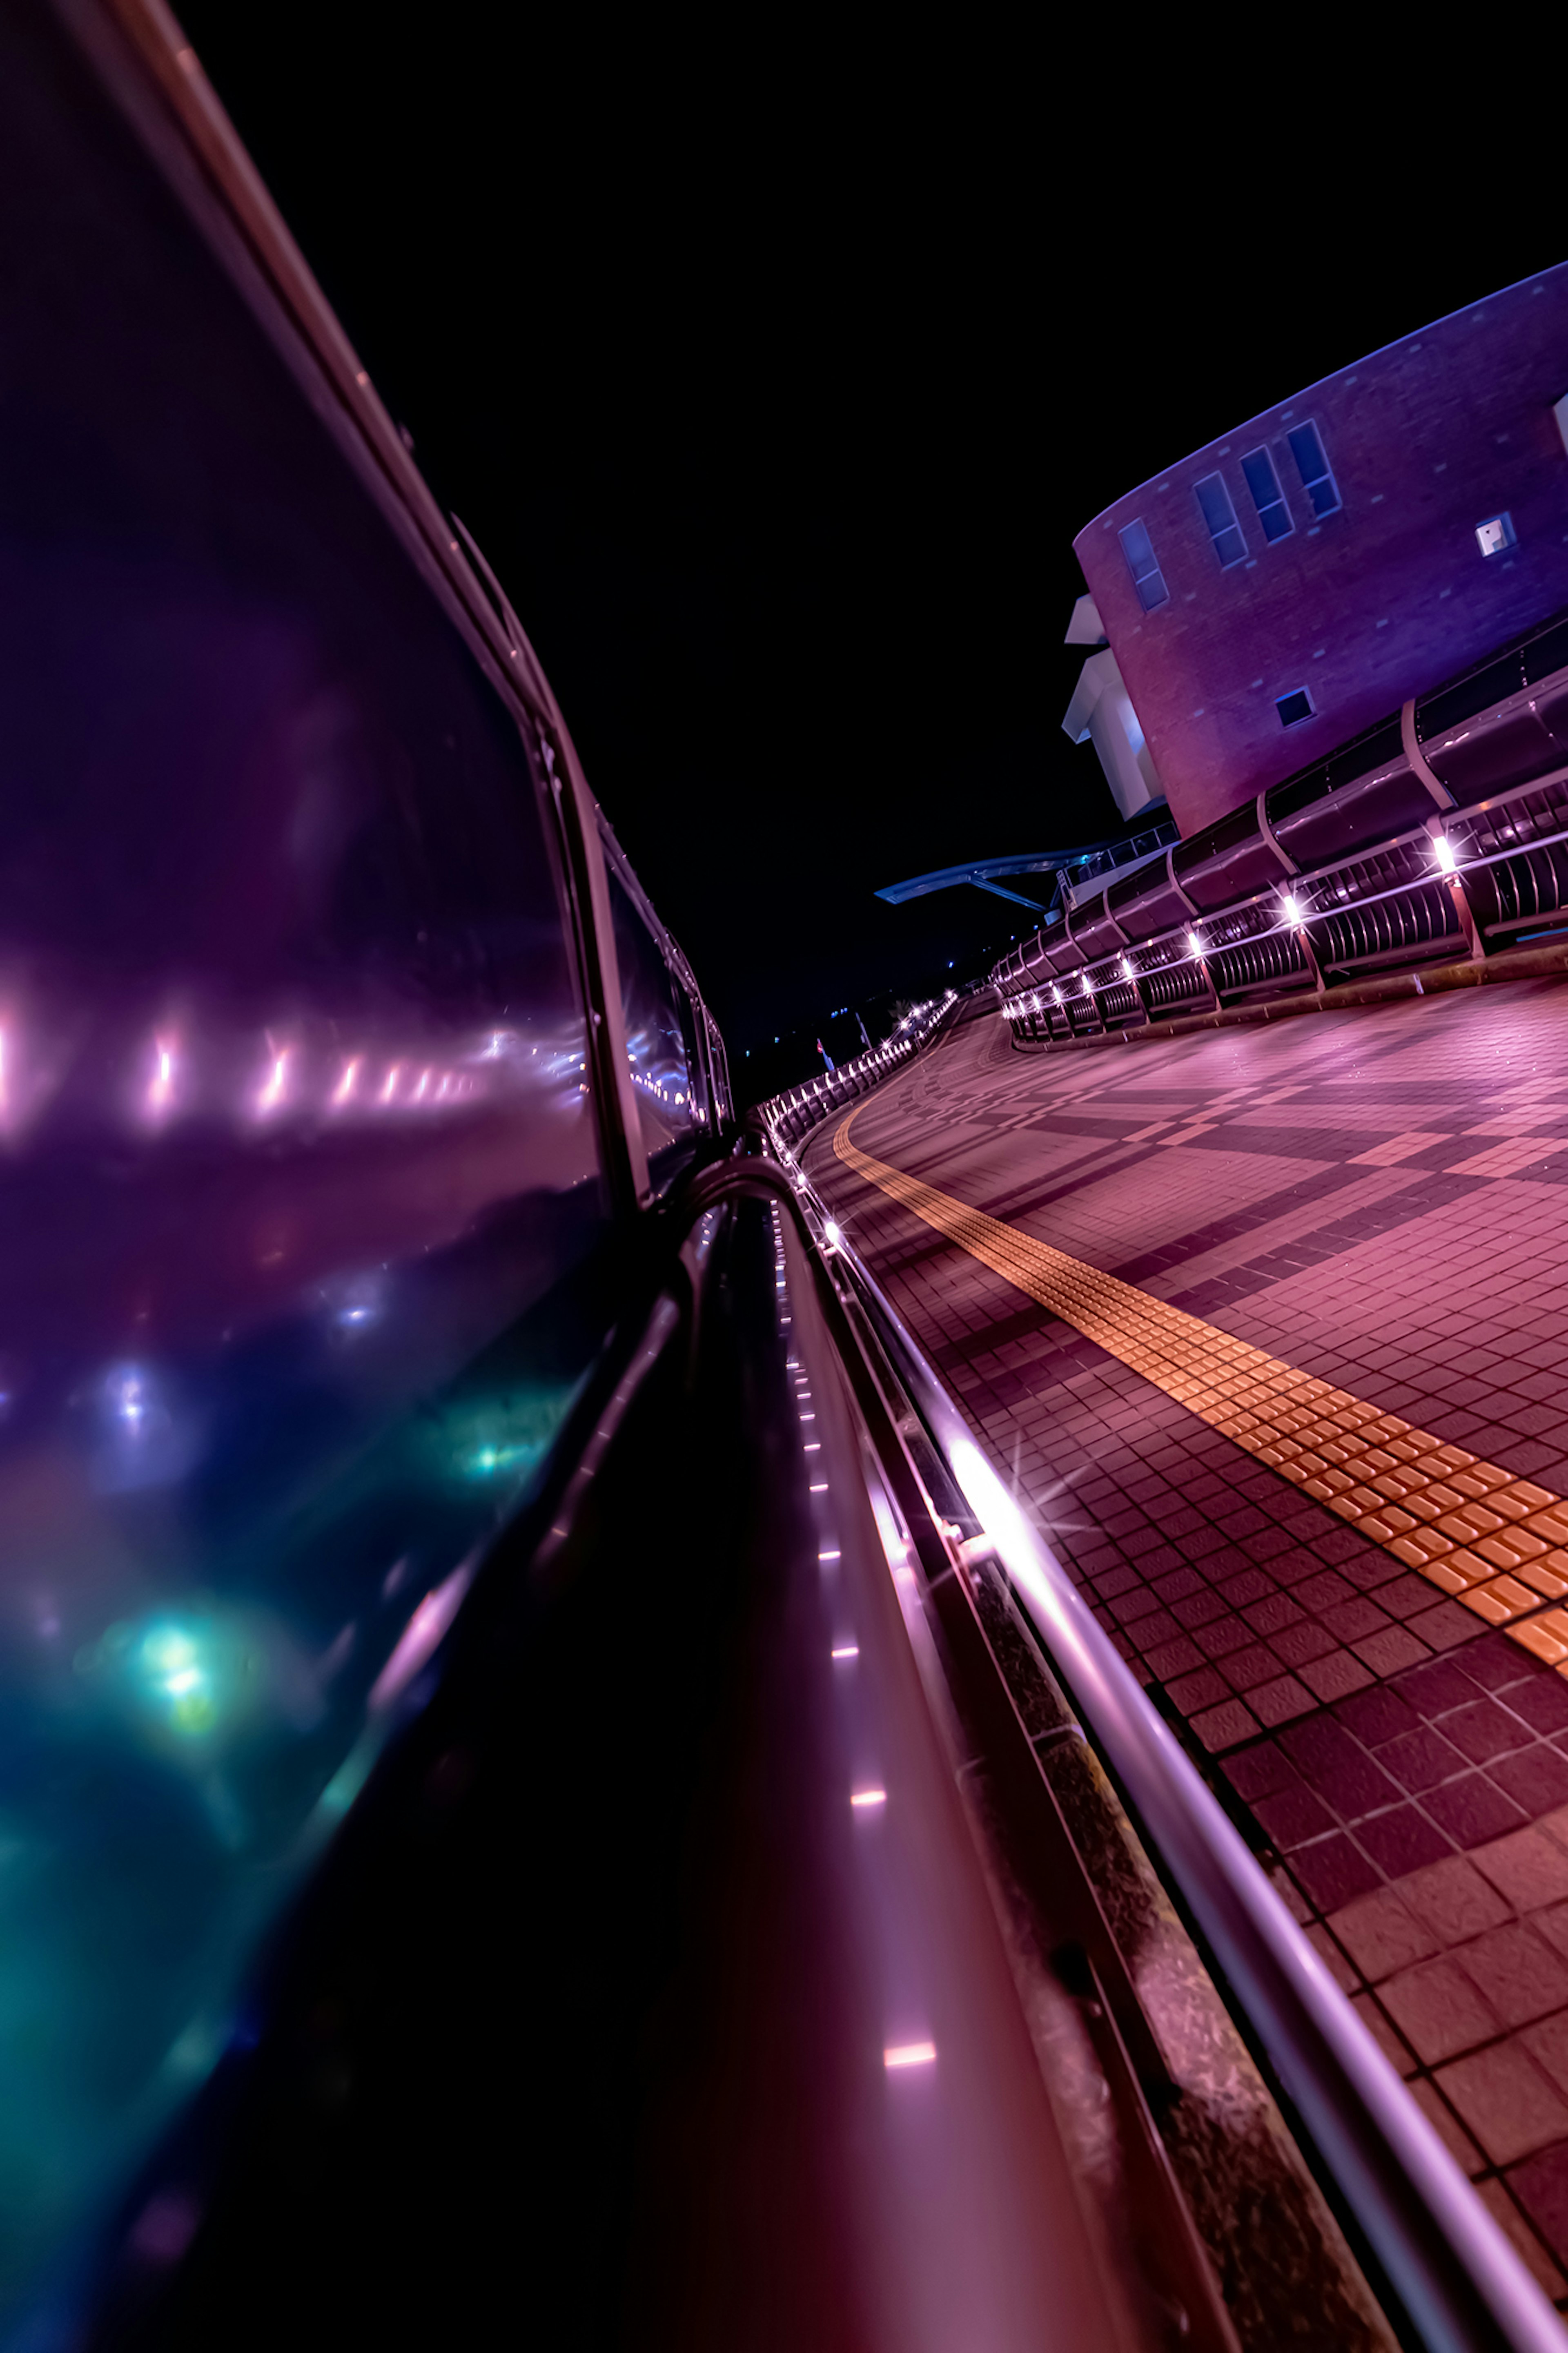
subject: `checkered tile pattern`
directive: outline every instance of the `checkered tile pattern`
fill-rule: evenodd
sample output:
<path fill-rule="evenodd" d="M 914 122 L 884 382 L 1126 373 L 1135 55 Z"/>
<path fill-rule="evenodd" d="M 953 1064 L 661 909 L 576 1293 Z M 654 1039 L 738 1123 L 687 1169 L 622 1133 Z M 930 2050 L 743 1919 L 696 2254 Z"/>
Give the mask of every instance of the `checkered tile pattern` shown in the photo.
<path fill-rule="evenodd" d="M 1297 1910 L 1554 2296 L 1568 2262 L 1568 1683 L 1363 1535 L 835 1158 L 826 1129 L 811 1141 L 807 1166 L 1130 1662 L 1228 1783 Z M 1568 1494 L 1568 1433 L 1556 1403 L 1568 1335 L 1568 997 L 1552 982 L 1521 985 L 1059 1057 L 1014 1053 L 1003 1024 L 974 1023 L 890 1082 L 855 1117 L 854 1143 L 881 1160 L 1546 1493 Z M 1390 1961 L 1363 1924 L 1409 1917 L 1419 1948 Z"/>

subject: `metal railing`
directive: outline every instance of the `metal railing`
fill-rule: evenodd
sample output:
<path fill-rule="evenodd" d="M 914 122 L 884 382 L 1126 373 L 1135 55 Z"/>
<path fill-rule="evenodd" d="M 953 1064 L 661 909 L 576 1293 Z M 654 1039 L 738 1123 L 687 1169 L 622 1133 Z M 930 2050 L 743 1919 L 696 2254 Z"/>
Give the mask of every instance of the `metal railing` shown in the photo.
<path fill-rule="evenodd" d="M 1039 934 L 991 976 L 1018 1041 L 1050 1040 L 1144 1026 L 1209 1009 L 1393 974 L 1438 960 L 1493 955 L 1538 933 L 1568 934 L 1568 768 L 1549 774 L 1322 869 L 1295 876 L 1064 976 L 1049 977 Z M 1140 1003 L 1130 1017 L 1125 992 L 1131 986 Z"/>

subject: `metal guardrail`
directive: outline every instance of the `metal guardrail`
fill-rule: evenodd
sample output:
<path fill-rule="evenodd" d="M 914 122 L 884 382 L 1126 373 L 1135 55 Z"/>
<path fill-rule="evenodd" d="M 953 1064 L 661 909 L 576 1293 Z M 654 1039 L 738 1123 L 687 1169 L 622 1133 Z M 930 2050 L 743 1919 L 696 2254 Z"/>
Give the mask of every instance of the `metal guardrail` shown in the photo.
<path fill-rule="evenodd" d="M 936 1033 L 962 1000 L 957 991 L 950 988 L 942 997 L 917 1007 L 903 1018 L 887 1039 L 829 1072 L 770 1100 L 760 1107 L 759 1116 L 795 1138 L 836 1109 L 860 1097 L 910 1058 Z"/>
<path fill-rule="evenodd" d="M 1557 768 L 1315 871 L 1280 877 L 1268 888 L 1086 964 L 1077 973 L 1052 975 L 1040 934 L 996 967 L 992 976 L 1017 1039 L 1051 1041 L 1158 1024 L 1171 1018 L 1410 969 L 1433 961 L 1483 958 L 1538 931 L 1568 934 L 1568 768 Z"/>

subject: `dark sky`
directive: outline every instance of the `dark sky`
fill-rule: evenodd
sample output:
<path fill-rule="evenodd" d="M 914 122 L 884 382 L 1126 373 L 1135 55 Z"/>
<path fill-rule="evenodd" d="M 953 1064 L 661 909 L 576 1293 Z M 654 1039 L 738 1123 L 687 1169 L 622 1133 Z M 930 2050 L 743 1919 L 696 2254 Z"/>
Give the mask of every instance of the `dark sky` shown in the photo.
<path fill-rule="evenodd" d="M 212 80 L 438 498 L 471 527 L 506 585 L 557 691 L 595 789 L 742 1059 L 746 1047 L 1005 942 L 1015 923 L 1004 902 L 966 889 L 893 910 L 871 896 L 877 885 L 954 861 L 1101 837 L 1119 823 L 1089 746 L 1071 747 L 1059 726 L 1082 657 L 1060 642 L 1080 583 L 1069 541 L 1111 499 L 1251 413 L 1434 318 L 1563 258 L 1564 241 L 1515 154 L 1506 173 L 1427 168 L 1409 142 L 1319 150 L 1236 116 L 1234 94 L 1159 90 L 1159 76 L 1052 79 L 984 28 L 928 55 L 848 53 L 838 36 L 752 18 L 742 46 L 713 18 L 688 32 L 568 11 L 569 34 L 533 13 L 447 5 L 415 46 L 384 7 L 187 0 L 181 16 Z"/>

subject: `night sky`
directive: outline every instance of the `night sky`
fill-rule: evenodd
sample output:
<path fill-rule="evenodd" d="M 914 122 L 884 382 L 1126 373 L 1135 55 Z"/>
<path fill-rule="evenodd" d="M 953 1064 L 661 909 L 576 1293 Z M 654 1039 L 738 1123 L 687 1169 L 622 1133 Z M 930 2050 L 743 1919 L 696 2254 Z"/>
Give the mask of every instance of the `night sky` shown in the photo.
<path fill-rule="evenodd" d="M 1090 746 L 1070 746 L 1059 724 L 1083 656 L 1061 642 L 1080 582 L 1069 541 L 1111 499 L 1293 389 L 1563 256 L 1564 237 L 1519 175 L 1429 172 L 1395 142 L 1331 177 L 1330 157 L 1152 97 L 1089 77 L 1058 85 L 976 25 L 968 45 L 893 59 L 775 19 L 689 27 L 447 7 L 415 47 L 384 8 L 186 0 L 182 23 L 437 498 L 470 526 L 502 579 L 553 683 L 595 792 L 721 1019 L 738 1073 L 778 1031 L 816 1035 L 835 1009 L 928 987 L 1005 943 L 1025 913 L 970 888 L 889 909 L 875 887 L 952 862 L 1100 838 L 1120 828 Z"/>

